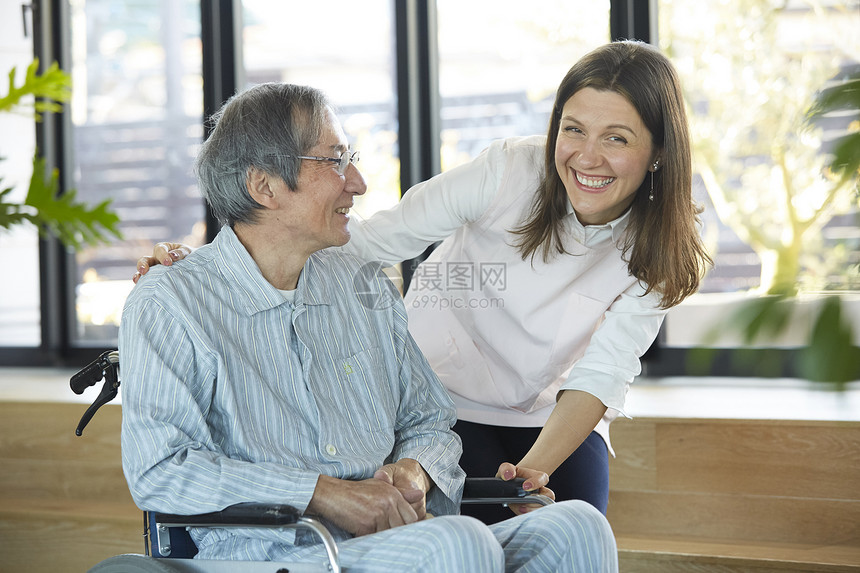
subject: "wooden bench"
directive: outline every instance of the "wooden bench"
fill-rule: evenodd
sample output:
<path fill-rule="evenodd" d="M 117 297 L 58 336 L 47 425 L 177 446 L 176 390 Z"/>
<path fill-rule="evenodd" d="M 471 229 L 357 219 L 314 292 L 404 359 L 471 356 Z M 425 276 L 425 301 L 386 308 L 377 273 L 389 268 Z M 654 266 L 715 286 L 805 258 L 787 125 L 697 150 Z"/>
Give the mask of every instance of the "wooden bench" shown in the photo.
<path fill-rule="evenodd" d="M 832 421 L 641 418 L 613 423 L 613 443 L 619 454 L 610 464 L 610 502 L 607 514 L 618 541 L 622 573 L 690 572 L 707 573 L 790 571 L 860 571 L 860 422 Z"/>

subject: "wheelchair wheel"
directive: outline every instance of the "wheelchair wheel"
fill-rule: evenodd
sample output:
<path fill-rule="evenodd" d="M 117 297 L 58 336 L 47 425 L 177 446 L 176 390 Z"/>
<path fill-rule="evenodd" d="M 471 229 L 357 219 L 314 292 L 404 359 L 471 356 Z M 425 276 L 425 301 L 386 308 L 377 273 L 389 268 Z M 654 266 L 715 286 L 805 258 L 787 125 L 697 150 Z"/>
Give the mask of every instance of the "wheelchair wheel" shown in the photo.
<path fill-rule="evenodd" d="M 97 564 L 90 569 L 88 573 L 177 573 L 177 570 L 161 560 L 154 559 L 148 556 L 136 554 L 125 554 L 111 557 Z"/>

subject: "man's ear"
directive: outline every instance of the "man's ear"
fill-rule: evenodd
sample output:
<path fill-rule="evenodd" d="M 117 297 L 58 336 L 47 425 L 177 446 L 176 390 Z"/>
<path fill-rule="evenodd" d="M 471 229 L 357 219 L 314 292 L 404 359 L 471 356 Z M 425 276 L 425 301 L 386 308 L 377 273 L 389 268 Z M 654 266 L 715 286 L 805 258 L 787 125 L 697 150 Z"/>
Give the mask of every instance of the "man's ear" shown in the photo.
<path fill-rule="evenodd" d="M 264 207 L 271 208 L 276 206 L 274 190 L 271 185 L 271 176 L 262 170 L 251 166 L 248 170 L 246 180 L 246 187 L 252 199 Z"/>

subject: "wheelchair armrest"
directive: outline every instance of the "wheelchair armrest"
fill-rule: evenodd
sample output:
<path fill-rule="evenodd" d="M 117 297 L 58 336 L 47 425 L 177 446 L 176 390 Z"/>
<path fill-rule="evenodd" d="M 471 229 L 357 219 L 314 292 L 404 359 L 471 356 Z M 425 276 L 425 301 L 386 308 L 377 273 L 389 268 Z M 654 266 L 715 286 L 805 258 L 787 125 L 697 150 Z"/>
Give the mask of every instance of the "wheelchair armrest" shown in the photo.
<path fill-rule="evenodd" d="M 172 551 L 170 535 L 167 531 L 173 528 L 200 527 L 274 527 L 307 529 L 314 532 L 320 539 L 325 548 L 329 563 L 329 572 L 340 573 L 338 549 L 336 541 L 323 523 L 315 517 L 302 515 L 297 508 L 284 504 L 268 504 L 248 502 L 233 505 L 219 511 L 204 514 L 190 515 L 181 515 L 153 512 L 150 529 L 154 529 L 154 547 L 160 556 L 169 556 Z"/>
<path fill-rule="evenodd" d="M 485 478 L 470 478 L 466 477 L 465 482 L 463 496 L 465 498 L 509 497 L 525 497 L 529 493 L 522 489 L 522 485 L 526 480 L 523 478 L 517 478 L 507 481 L 495 477 Z"/>
<path fill-rule="evenodd" d="M 180 515 L 160 513 L 154 513 L 155 522 L 169 527 L 281 527 L 296 524 L 302 515 L 297 509 L 292 506 L 283 504 L 265 504 L 250 502 L 236 504 L 219 511 L 204 514 L 190 515 Z"/>
<path fill-rule="evenodd" d="M 535 503 L 541 505 L 547 505 L 554 502 L 546 496 L 526 491 L 521 487 L 526 479 L 518 478 L 506 481 L 493 477 L 491 478 L 466 478 L 464 487 L 462 504 L 500 504 L 507 505 L 511 503 Z"/>

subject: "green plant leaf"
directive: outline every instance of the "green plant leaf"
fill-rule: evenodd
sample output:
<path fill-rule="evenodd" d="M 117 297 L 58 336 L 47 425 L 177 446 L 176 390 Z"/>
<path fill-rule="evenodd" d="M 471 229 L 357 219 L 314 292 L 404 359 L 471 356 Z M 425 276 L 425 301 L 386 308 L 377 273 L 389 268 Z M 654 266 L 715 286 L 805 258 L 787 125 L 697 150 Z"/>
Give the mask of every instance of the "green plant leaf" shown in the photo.
<path fill-rule="evenodd" d="M 15 202 L 8 202 L 8 196 L 14 188 L 10 187 L 0 190 L 0 228 L 9 228 L 14 225 L 28 221 L 30 216 L 27 213 L 21 212 L 21 205 Z"/>
<path fill-rule="evenodd" d="M 806 119 L 807 125 L 811 125 L 816 120 L 829 113 L 847 109 L 856 112 L 855 126 L 860 119 L 860 72 L 855 72 L 845 81 L 837 85 L 821 91 L 807 111 Z M 860 132 L 855 131 L 837 139 L 834 143 L 833 153 L 834 157 L 829 166 L 831 170 L 839 179 L 839 184 L 845 184 L 851 179 L 860 175 Z"/>
<path fill-rule="evenodd" d="M 860 379 L 860 348 L 852 344 L 852 326 L 842 311 L 840 296 L 827 296 L 814 312 L 814 325 L 807 341 L 790 359 L 796 366 L 799 374 L 810 381 L 830 383 L 837 389 L 843 388 L 845 383 Z M 691 375 L 706 375 L 719 355 L 718 349 L 709 347 L 722 329 L 741 333 L 745 344 L 750 344 L 763 338 L 779 336 L 790 327 L 790 319 L 797 302 L 793 297 L 779 296 L 767 296 L 747 302 L 711 330 L 706 338 L 706 346 L 691 349 L 687 366 Z M 772 348 L 739 348 L 734 352 L 731 365 L 734 369 L 758 376 L 770 377 L 779 375 L 783 365 L 779 352 Z"/>
<path fill-rule="evenodd" d="M 834 157 L 830 166 L 831 170 L 844 182 L 852 177 L 856 176 L 860 170 L 860 132 L 856 132 L 836 139 L 833 150 Z"/>
<path fill-rule="evenodd" d="M 26 70 L 23 82 L 20 86 L 15 86 L 16 68 L 12 68 L 8 75 L 8 90 L 6 95 L 0 98 L 0 111 L 11 111 L 26 104 L 22 103 L 24 96 L 32 96 L 45 99 L 38 99 L 27 105 L 34 110 L 37 121 L 45 111 L 62 111 L 61 103 L 68 101 L 71 97 L 71 77 L 60 69 L 56 62 L 52 63 L 42 74 L 38 73 L 39 63 L 38 58 L 33 60 Z"/>
<path fill-rule="evenodd" d="M 831 296 L 824 299 L 812 331 L 809 343 L 802 351 L 799 357 L 799 366 L 804 377 L 812 381 L 836 383 L 838 385 L 860 378 L 860 349 L 852 345 L 852 331 L 850 323 L 843 317 L 841 302 L 839 296 Z"/>
<path fill-rule="evenodd" d="M 835 86 L 822 90 L 807 113 L 807 119 L 815 119 L 827 113 L 834 111 L 845 109 L 853 109 L 860 112 L 860 71 L 849 76 L 849 79 Z"/>
<path fill-rule="evenodd" d="M 721 332 L 727 331 L 740 333 L 744 344 L 752 344 L 762 337 L 767 338 L 778 334 L 783 331 L 791 316 L 793 309 L 793 305 L 789 303 L 787 295 L 768 295 L 754 298 L 746 302 L 712 328 L 705 334 L 704 341 L 706 345 L 712 345 L 719 339 Z"/>
<path fill-rule="evenodd" d="M 119 216 L 109 210 L 111 200 L 106 200 L 91 208 L 85 204 L 77 201 L 75 189 L 58 196 L 58 170 L 52 170 L 50 178 L 45 179 L 45 161 L 37 156 L 34 160 L 33 174 L 24 204 L 34 209 L 35 213 L 24 217 L 39 226 L 41 231 L 48 230 L 58 237 L 67 247 L 78 249 L 86 244 L 95 245 L 108 241 L 110 234 L 117 238 L 122 238 L 119 228 Z"/>

